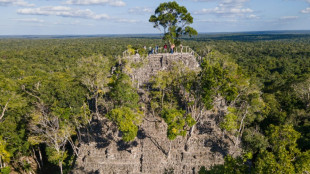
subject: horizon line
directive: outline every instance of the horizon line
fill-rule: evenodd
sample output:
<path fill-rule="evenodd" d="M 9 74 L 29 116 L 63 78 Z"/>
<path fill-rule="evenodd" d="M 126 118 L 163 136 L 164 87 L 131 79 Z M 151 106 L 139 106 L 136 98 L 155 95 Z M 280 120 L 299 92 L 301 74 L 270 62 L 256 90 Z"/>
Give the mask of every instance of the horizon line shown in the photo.
<path fill-rule="evenodd" d="M 9 36 L 101 36 L 109 36 L 116 35 L 120 36 L 125 35 L 160 35 L 163 33 L 125 33 L 121 34 L 10 34 L 4 35 L 6 34 L 0 34 L 0 37 Z M 310 29 L 308 30 L 259 30 L 241 31 L 230 31 L 212 32 L 198 32 L 198 36 L 200 34 L 219 34 L 242 33 L 257 33 L 262 32 L 260 33 L 268 32 L 306 32 L 310 34 Z M 292 34 L 294 33 L 290 33 Z"/>

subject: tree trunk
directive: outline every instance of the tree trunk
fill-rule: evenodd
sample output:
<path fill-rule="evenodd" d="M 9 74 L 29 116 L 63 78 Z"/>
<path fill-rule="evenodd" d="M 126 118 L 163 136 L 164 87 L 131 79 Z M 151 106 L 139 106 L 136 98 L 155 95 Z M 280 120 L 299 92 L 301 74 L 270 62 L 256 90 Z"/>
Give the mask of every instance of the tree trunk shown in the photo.
<path fill-rule="evenodd" d="M 76 156 L 77 157 L 79 156 L 79 152 L 78 154 L 79 149 L 77 145 L 75 145 L 75 144 L 71 138 L 70 136 L 68 139 L 68 141 L 72 148 L 74 153 Z"/>
<path fill-rule="evenodd" d="M 237 146 L 238 145 L 240 141 L 239 142 L 239 137 L 243 136 L 242 135 L 242 132 L 241 132 L 243 125 L 243 123 L 248 111 L 248 106 L 246 102 L 246 109 L 241 121 L 239 128 L 237 137 L 236 138 L 235 146 Z"/>
<path fill-rule="evenodd" d="M 41 169 L 41 166 L 39 161 L 36 155 L 36 153 L 34 149 L 32 147 L 33 157 L 35 160 L 37 164 L 39 169 Z"/>
<path fill-rule="evenodd" d="M 95 110 L 97 118 L 99 118 L 98 107 L 98 102 L 97 104 L 98 96 L 98 92 L 95 96 Z"/>
<path fill-rule="evenodd" d="M 42 167 L 43 167 L 43 160 L 41 151 L 40 146 L 38 149 L 40 162 Z"/>
<path fill-rule="evenodd" d="M 152 107 L 152 112 L 154 118 L 155 116 L 155 111 Z"/>
<path fill-rule="evenodd" d="M 190 129 L 187 140 L 186 139 L 185 147 L 185 151 L 188 151 L 189 147 L 189 143 L 188 143 L 190 140 L 192 136 L 194 130 L 194 126 L 196 125 L 193 125 Z"/>
<path fill-rule="evenodd" d="M 164 96 L 164 91 L 162 89 L 162 93 L 161 104 L 162 109 L 163 108 L 163 104 Z"/>
<path fill-rule="evenodd" d="M 81 142 L 82 141 L 80 129 L 78 126 L 77 131 L 78 142 Z"/>
<path fill-rule="evenodd" d="M 10 98 L 6 103 L 4 107 L 0 116 L 0 122 L 2 118 L 3 118 L 8 106 L 8 104 L 10 100 Z"/>
<path fill-rule="evenodd" d="M 0 168 L 3 168 L 2 162 L 2 158 L 0 156 Z"/>
<path fill-rule="evenodd" d="M 60 173 L 63 174 L 63 170 L 62 161 L 59 161 Z"/>

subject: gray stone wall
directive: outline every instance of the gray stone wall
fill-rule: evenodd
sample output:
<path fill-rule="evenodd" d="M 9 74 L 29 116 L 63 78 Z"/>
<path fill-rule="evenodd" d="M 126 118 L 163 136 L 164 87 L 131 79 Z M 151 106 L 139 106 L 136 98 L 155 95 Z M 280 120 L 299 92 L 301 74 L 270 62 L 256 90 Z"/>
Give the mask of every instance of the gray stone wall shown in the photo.
<path fill-rule="evenodd" d="M 199 69 L 199 65 L 195 58 L 192 54 L 188 53 L 175 53 L 173 54 L 166 53 L 162 54 L 152 54 L 145 58 L 143 58 L 138 55 L 137 55 L 125 58 L 129 63 L 137 65 L 143 65 L 142 67 L 133 69 L 132 70 L 131 72 L 125 72 L 129 74 L 130 74 L 134 82 L 137 83 L 138 87 L 139 87 L 143 84 L 147 83 L 154 74 L 155 76 L 158 71 L 168 70 L 172 68 L 176 63 L 181 63 L 191 69 Z"/>
<path fill-rule="evenodd" d="M 239 153 L 239 149 L 232 144 L 231 138 L 223 134 L 218 125 L 219 117 L 223 116 L 227 109 L 223 100 L 218 100 L 215 107 L 214 111 L 204 111 L 202 117 L 196 125 L 192 135 L 188 143 L 185 137 L 179 137 L 172 141 L 168 140 L 166 133 L 167 126 L 161 118 L 155 117 L 146 110 L 143 122 L 139 128 L 138 135 L 134 141 L 127 144 L 121 141 L 119 133 L 112 125 L 109 121 L 103 118 L 94 120 L 92 130 L 82 144 L 80 150 L 80 154 L 76 162 L 76 166 L 73 172 L 77 174 L 88 173 L 115 174 L 122 174 L 126 173 L 135 174 L 162 174 L 169 171 L 178 174 L 187 174 L 198 173 L 201 166 L 209 167 L 213 165 L 223 163 L 223 157 L 229 154 L 235 155 Z M 136 83 L 138 87 L 148 82 L 152 75 L 161 70 L 165 70 L 171 68 L 175 62 L 180 62 L 190 68 L 199 70 L 199 66 L 194 56 L 190 54 L 155 54 L 143 59 L 136 55 L 127 59 L 129 61 L 137 64 L 143 62 L 143 65 L 128 72 Z"/>

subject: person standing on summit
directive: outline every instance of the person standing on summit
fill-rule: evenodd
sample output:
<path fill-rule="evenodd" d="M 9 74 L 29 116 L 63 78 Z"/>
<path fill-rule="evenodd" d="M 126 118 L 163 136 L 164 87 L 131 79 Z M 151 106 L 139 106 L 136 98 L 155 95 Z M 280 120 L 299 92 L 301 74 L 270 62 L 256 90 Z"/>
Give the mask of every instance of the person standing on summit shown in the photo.
<path fill-rule="evenodd" d="M 171 51 L 170 49 L 172 55 L 174 52 L 175 45 L 173 44 L 171 44 Z"/>
<path fill-rule="evenodd" d="M 184 45 L 180 44 L 180 49 L 181 55 L 183 52 L 183 46 Z"/>
<path fill-rule="evenodd" d="M 155 54 L 158 54 L 159 48 L 159 46 L 157 44 L 155 47 Z"/>
<path fill-rule="evenodd" d="M 166 54 L 167 50 L 168 47 L 166 43 L 164 46 L 164 51 Z"/>
<path fill-rule="evenodd" d="M 150 46 L 148 49 L 148 55 L 152 54 L 153 48 Z"/>

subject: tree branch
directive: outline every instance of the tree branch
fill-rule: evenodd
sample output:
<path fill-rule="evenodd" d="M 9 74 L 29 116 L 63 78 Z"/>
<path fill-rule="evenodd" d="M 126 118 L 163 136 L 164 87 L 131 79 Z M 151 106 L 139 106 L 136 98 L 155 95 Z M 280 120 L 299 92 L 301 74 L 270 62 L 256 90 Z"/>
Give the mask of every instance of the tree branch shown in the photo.
<path fill-rule="evenodd" d="M 5 105 L 3 109 L 0 117 L 0 122 L 4 116 L 5 113 L 8 107 L 9 101 L 12 99 L 10 98 L 9 98 Z"/>
<path fill-rule="evenodd" d="M 40 103 L 43 103 L 41 99 L 37 96 L 26 90 L 24 85 L 22 85 L 22 90 L 24 91 L 29 95 L 38 99 Z"/>

